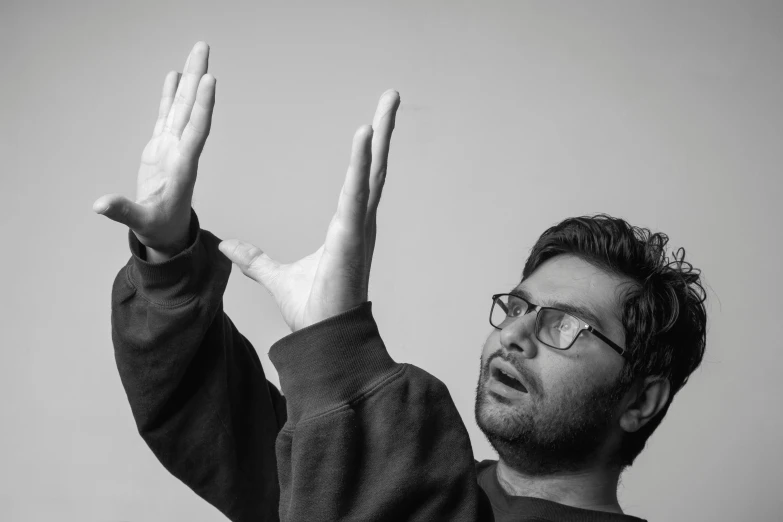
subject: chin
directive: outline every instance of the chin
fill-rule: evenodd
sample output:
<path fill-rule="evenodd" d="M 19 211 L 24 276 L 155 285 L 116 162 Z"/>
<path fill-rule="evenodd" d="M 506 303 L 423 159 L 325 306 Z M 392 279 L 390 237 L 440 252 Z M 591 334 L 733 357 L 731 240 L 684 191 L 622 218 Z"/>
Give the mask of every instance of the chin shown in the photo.
<path fill-rule="evenodd" d="M 531 421 L 530 415 L 522 410 L 521 405 L 514 406 L 501 396 L 495 396 L 481 386 L 478 387 L 475 404 L 475 418 L 478 426 L 487 437 L 497 437 L 508 440 L 513 440 L 517 438 L 525 431 L 524 427 L 528 425 Z"/>
<path fill-rule="evenodd" d="M 531 409 L 530 403 L 508 404 L 503 402 L 479 385 L 477 389 L 475 408 L 476 423 L 505 464 L 519 471 L 532 476 L 542 476 L 560 472 L 575 472 L 601 459 L 600 455 L 604 453 L 611 431 L 606 412 L 581 406 L 569 413 L 561 410 L 549 415 Z"/>

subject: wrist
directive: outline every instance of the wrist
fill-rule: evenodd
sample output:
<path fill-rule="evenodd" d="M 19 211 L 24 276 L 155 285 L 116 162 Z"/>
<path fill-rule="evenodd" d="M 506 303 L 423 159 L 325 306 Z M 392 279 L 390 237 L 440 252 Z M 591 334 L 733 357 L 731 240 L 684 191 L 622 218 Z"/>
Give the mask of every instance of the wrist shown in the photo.
<path fill-rule="evenodd" d="M 159 263 L 167 261 L 187 249 L 191 243 L 189 236 L 183 240 L 181 240 L 168 246 L 164 249 L 156 249 L 145 245 L 146 261 L 153 263 Z"/>
<path fill-rule="evenodd" d="M 145 260 L 151 263 L 161 263 L 167 261 L 189 248 L 195 239 L 195 234 L 196 230 L 193 230 L 192 214 L 188 216 L 187 224 L 183 232 L 176 235 L 179 239 L 172 241 L 165 241 L 160 248 L 156 248 L 145 245 L 141 238 L 138 238 L 144 247 L 143 252 L 144 252 Z"/>
<path fill-rule="evenodd" d="M 169 253 L 153 249 L 149 247 L 145 247 L 145 261 L 152 263 L 162 263 L 170 259 L 180 252 Z"/>

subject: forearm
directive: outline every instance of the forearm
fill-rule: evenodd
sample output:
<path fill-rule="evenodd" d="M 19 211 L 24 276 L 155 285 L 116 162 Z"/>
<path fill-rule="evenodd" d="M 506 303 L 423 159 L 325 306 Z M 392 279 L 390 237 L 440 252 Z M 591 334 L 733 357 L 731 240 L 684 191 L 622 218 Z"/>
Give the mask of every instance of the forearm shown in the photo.
<path fill-rule="evenodd" d="M 395 363 L 388 355 L 370 313 L 370 304 L 366 303 L 345 313 L 302 330 L 276 343 L 270 352 L 270 357 L 278 370 L 288 406 L 288 423 L 279 435 L 277 449 L 281 489 L 281 515 L 284 520 L 334 519 L 345 520 L 489 520 L 476 479 L 474 461 L 467 432 L 445 386 L 432 376 L 413 366 Z"/>
<path fill-rule="evenodd" d="M 279 392 L 268 383 L 253 347 L 237 330 L 223 310 L 222 297 L 230 272 L 230 264 L 217 250 L 218 239 L 208 232 L 198 230 L 197 220 L 192 243 L 180 254 L 159 265 L 141 260 L 142 246 L 130 238 L 134 255 L 115 280 L 112 297 L 112 330 L 117 364 L 140 434 L 167 469 L 232 520 L 276 520 L 279 497 L 273 443 L 285 419 L 285 406 Z"/>

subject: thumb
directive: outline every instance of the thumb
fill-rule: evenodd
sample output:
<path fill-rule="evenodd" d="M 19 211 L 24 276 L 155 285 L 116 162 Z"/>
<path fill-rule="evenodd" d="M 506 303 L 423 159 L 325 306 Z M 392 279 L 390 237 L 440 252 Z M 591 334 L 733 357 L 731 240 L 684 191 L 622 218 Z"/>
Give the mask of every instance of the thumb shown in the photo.
<path fill-rule="evenodd" d="M 218 246 L 219 250 L 247 276 L 264 286 L 268 291 L 274 295 L 279 272 L 279 268 L 280 264 L 269 257 L 259 248 L 251 244 L 234 239 L 229 239 L 221 242 Z"/>
<path fill-rule="evenodd" d="M 142 230 L 143 228 L 145 209 L 140 205 L 129 200 L 123 196 L 115 194 L 110 194 L 101 197 L 93 203 L 93 211 L 115 221 L 123 224 L 134 230 Z"/>

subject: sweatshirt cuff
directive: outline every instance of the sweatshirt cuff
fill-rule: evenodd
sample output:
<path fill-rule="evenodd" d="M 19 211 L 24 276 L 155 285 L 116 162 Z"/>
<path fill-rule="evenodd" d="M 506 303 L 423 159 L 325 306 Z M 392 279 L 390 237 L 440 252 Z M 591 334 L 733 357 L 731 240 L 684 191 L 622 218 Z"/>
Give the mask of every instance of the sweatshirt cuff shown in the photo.
<path fill-rule="evenodd" d="M 345 312 L 302 329 L 283 338 L 271 347 L 269 357 L 279 374 L 281 387 L 287 402 L 289 422 L 295 423 L 341 406 L 362 395 L 400 367 L 389 356 L 371 312 L 371 302 L 366 302 Z"/>
<path fill-rule="evenodd" d="M 214 282 L 216 277 L 226 285 L 231 271 L 231 261 L 222 254 L 217 247 L 221 240 L 206 230 L 202 230 L 195 211 L 191 207 L 191 218 L 189 232 L 189 243 L 186 249 L 162 263 L 151 263 L 146 260 L 146 248 L 130 229 L 127 233 L 132 256 L 128 264 L 128 277 L 130 281 L 144 297 L 155 304 L 163 306 L 175 306 L 188 301 L 200 293 L 203 286 L 210 281 Z"/>

